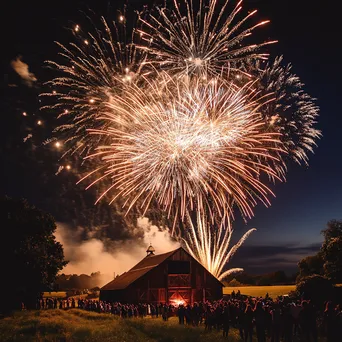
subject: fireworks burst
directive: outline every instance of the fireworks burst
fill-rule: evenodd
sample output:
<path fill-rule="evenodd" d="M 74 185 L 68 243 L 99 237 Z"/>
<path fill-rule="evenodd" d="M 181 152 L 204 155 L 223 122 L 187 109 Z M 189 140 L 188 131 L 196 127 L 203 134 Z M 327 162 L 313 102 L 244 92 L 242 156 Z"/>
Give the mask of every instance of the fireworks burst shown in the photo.
<path fill-rule="evenodd" d="M 243 216 L 251 217 L 253 208 L 259 198 L 265 205 L 269 204 L 268 195 L 273 193 L 260 179 L 263 174 L 273 178 L 279 178 L 276 173 L 269 165 L 270 161 L 276 163 L 277 159 L 275 155 L 282 152 L 279 134 L 270 131 L 259 113 L 260 103 L 253 100 L 257 95 L 252 91 L 253 83 L 240 88 L 217 79 L 211 82 L 175 80 L 166 73 L 161 73 L 158 80 L 150 81 L 148 87 L 142 88 L 137 85 L 131 85 L 125 96 L 115 94 L 108 103 L 105 117 L 100 119 L 109 120 L 108 129 L 92 131 L 93 134 L 107 135 L 111 144 L 98 147 L 98 152 L 89 157 L 100 157 L 107 165 L 103 175 L 90 184 L 91 186 L 104 178 L 111 178 L 111 185 L 99 199 L 113 189 L 117 190 L 112 202 L 119 196 L 127 199 L 128 211 L 141 197 L 146 211 L 154 199 L 167 212 L 183 219 L 187 210 L 209 211 L 212 218 L 214 212 L 222 217 L 232 212 L 227 213 L 228 204 L 234 202 L 239 208 Z"/>
<path fill-rule="evenodd" d="M 146 20 L 140 19 L 145 30 L 141 32 L 145 41 L 149 43 L 148 47 L 144 46 L 138 47 L 148 52 L 152 57 L 149 62 L 156 66 L 174 74 L 179 74 L 188 76 L 195 74 L 204 78 L 222 74 L 224 70 L 241 73 L 242 69 L 237 67 L 239 63 L 257 59 L 267 59 L 267 54 L 260 52 L 261 47 L 273 43 L 272 41 L 256 44 L 246 43 L 246 38 L 250 36 L 255 29 L 270 22 L 265 21 L 249 26 L 250 19 L 255 15 L 257 11 L 253 11 L 240 19 L 240 13 L 242 9 L 242 1 L 238 1 L 236 5 L 229 14 L 230 1 L 226 0 L 222 3 L 215 0 L 185 0 L 180 3 L 176 0 L 172 0 L 166 7 L 157 8 L 157 15 L 151 14 Z"/>

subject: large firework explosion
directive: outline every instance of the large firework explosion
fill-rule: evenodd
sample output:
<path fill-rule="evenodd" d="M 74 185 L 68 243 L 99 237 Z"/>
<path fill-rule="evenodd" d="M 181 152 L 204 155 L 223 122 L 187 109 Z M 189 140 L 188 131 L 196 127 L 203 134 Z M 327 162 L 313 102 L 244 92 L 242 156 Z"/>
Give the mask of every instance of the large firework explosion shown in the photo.
<path fill-rule="evenodd" d="M 106 189 L 98 199 L 105 198 L 111 202 L 121 199 L 126 210 L 138 207 L 145 211 L 155 204 L 172 219 L 175 228 L 180 220 L 187 223 L 186 232 L 173 229 L 174 234 L 184 236 L 187 249 L 215 275 L 222 278 L 225 265 L 232 255 L 227 250 L 232 232 L 230 223 L 236 207 L 245 219 L 253 216 L 253 207 L 259 202 L 269 205 L 269 196 L 273 194 L 269 186 L 274 180 L 285 180 L 288 159 L 307 162 L 306 150 L 311 151 L 320 133 L 313 127 L 319 111 L 313 100 L 303 91 L 299 78 L 290 73 L 290 68 L 281 66 L 279 58 L 272 64 L 259 63 L 268 56 L 259 50 L 270 42 L 251 44 L 248 37 L 254 29 L 266 23 L 247 25 L 255 11 L 240 19 L 241 1 L 229 13 L 228 0 L 220 8 L 215 0 L 183 0 L 179 5 L 176 1 L 168 3 L 166 7 L 157 9 L 157 14 L 139 14 L 139 28 L 133 28 L 129 40 L 120 38 L 120 30 L 125 33 L 126 16 L 120 14 L 117 22 L 110 25 L 102 18 L 104 31 L 96 29 L 95 34 L 81 33 L 78 24 L 73 29 L 79 43 L 71 43 L 69 48 L 61 44 L 63 64 L 48 62 L 63 74 L 50 82 L 54 90 L 48 95 L 58 99 L 52 108 L 60 111 L 60 115 L 65 121 L 56 131 L 64 134 L 64 142 L 72 152 L 78 152 L 81 157 L 86 157 L 92 170 L 83 180 L 89 180 L 89 186 L 105 183 Z M 188 212 L 197 213 L 195 222 L 185 218 Z M 250 230 L 232 250 L 236 250 L 250 233 Z M 216 229 L 215 222 L 223 222 Z M 217 241 L 223 242 L 218 248 Z"/>
<path fill-rule="evenodd" d="M 105 177 L 111 178 L 111 185 L 103 195 L 114 188 L 117 192 L 114 197 L 124 197 L 129 210 L 140 197 L 144 199 L 142 205 L 147 209 L 155 198 L 163 210 L 173 214 L 176 220 L 185 216 L 186 210 L 215 213 L 222 217 L 228 214 L 228 201 L 235 203 L 245 217 L 252 217 L 252 207 L 258 199 L 268 204 L 268 195 L 273 192 L 260 180 L 263 174 L 276 178 L 278 174 L 268 165 L 277 161 L 277 154 L 282 152 L 279 134 L 271 131 L 260 115 L 260 103 L 254 100 L 257 94 L 250 90 L 255 84 L 247 84 L 242 89 L 215 78 L 210 82 L 204 82 L 200 79 L 189 81 L 176 80 L 165 73 L 160 73 L 156 80 L 149 80 L 146 86 L 131 85 L 125 94 L 113 94 L 101 119 L 110 121 L 110 126 L 104 130 L 91 130 L 90 133 L 108 136 L 110 143 L 97 148 L 98 152 L 88 157 L 100 156 L 105 163 L 104 174 L 89 185 L 91 186 Z"/>

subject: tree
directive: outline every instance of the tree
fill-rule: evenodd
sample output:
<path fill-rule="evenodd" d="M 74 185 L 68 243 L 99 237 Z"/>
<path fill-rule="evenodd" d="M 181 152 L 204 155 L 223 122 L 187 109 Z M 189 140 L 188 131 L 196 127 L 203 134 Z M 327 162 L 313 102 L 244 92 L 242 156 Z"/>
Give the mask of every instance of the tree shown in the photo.
<path fill-rule="evenodd" d="M 280 270 L 273 273 L 272 281 L 272 284 L 286 284 L 288 280 L 288 279 L 284 271 Z"/>
<path fill-rule="evenodd" d="M 327 224 L 327 228 L 321 232 L 324 236 L 325 241 L 324 242 L 322 248 L 324 248 L 324 245 L 329 243 L 332 239 L 342 236 L 342 221 L 340 220 L 330 220 Z"/>
<path fill-rule="evenodd" d="M 53 217 L 32 206 L 25 200 L 17 200 L 4 197 L 0 199 L 1 215 L 1 225 L 2 229 L 5 233 L 0 241 L 0 265 L 3 275 L 0 287 L 2 295 L 2 301 L 1 310 L 8 310 L 15 309 L 21 307 L 21 303 L 25 303 L 28 308 L 34 307 L 36 299 L 42 291 L 51 287 L 55 279 L 57 274 L 67 263 L 64 259 L 63 248 L 61 244 L 57 242 L 53 234 L 57 228 Z"/>
<path fill-rule="evenodd" d="M 330 279 L 335 283 L 342 283 L 342 236 L 339 237 L 332 238 L 327 246 L 324 247 L 324 273 L 326 277 Z"/>
<path fill-rule="evenodd" d="M 296 280 L 299 281 L 304 277 L 311 275 L 323 275 L 334 283 L 342 282 L 342 221 L 332 220 L 327 223 L 327 228 L 321 232 L 324 236 L 324 241 L 320 250 L 316 255 L 307 257 L 303 259 L 298 263 L 299 269 L 299 275 Z"/>
<path fill-rule="evenodd" d="M 299 280 L 305 277 L 316 274 L 317 275 L 322 275 L 324 274 L 323 267 L 324 262 L 323 258 L 322 253 L 317 253 L 317 254 L 313 256 L 309 256 L 303 259 L 298 263 L 299 269 L 299 274 L 297 278 Z"/>
<path fill-rule="evenodd" d="M 330 279 L 335 283 L 342 282 L 342 221 L 332 220 L 328 222 L 326 229 L 322 231 L 325 238 L 324 242 L 321 249 L 321 252 L 323 256 L 324 263 L 323 267 L 325 276 Z"/>

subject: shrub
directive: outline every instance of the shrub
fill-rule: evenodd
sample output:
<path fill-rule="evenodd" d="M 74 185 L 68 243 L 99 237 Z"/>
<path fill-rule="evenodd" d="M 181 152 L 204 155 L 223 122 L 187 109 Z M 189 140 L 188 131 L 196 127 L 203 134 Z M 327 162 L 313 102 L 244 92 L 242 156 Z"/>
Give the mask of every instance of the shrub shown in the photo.
<path fill-rule="evenodd" d="M 290 291 L 288 294 L 289 298 L 294 299 L 292 300 L 296 300 L 300 298 L 298 291 Z"/>
<path fill-rule="evenodd" d="M 334 293 L 335 293 L 333 284 L 330 280 L 322 276 L 318 275 L 312 275 L 307 277 L 302 278 L 301 281 L 297 284 L 296 289 L 299 294 L 302 298 L 306 300 L 310 300 L 317 305 L 322 305 L 325 301 L 334 299 Z"/>

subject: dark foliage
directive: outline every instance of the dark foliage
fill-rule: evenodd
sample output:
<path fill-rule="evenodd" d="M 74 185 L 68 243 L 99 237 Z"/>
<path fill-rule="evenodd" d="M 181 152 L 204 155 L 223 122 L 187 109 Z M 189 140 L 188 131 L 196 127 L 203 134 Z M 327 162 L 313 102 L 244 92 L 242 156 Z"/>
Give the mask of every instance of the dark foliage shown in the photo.
<path fill-rule="evenodd" d="M 297 285 L 296 289 L 298 293 L 302 298 L 306 300 L 310 300 L 318 305 L 322 305 L 325 301 L 330 300 L 334 300 L 335 294 L 335 290 L 332 282 L 328 279 L 322 276 L 318 275 L 312 275 L 303 278 Z"/>
<path fill-rule="evenodd" d="M 3 237 L 0 241 L 0 264 L 4 277 L 0 284 L 1 292 L 3 296 L 1 308 L 3 311 L 18 308 L 24 303 L 29 308 L 34 306 L 36 299 L 40 292 L 49 288 L 54 281 L 57 274 L 67 263 L 64 259 L 63 249 L 61 244 L 55 240 L 54 234 L 56 227 L 53 217 L 32 206 L 25 200 L 16 200 L 5 197 L 0 199 L 1 215 L 1 226 L 4 233 Z"/>
<path fill-rule="evenodd" d="M 328 278 L 334 283 L 338 283 L 342 282 L 342 221 L 332 220 L 327 223 L 327 228 L 321 232 L 324 236 L 324 241 L 320 250 L 316 255 L 307 257 L 303 259 L 298 263 L 299 269 L 299 275 L 296 281 L 300 281 L 304 277 L 315 274 L 323 275 Z"/>
<path fill-rule="evenodd" d="M 342 282 L 342 221 L 332 220 L 327 223 L 327 228 L 321 232 L 325 236 L 325 240 L 322 246 L 321 251 L 324 261 L 323 267 L 325 276 L 332 280 L 334 283 L 338 283 Z"/>
<path fill-rule="evenodd" d="M 97 287 L 103 283 L 102 275 L 98 272 L 95 272 L 90 275 L 82 274 L 78 275 L 74 274 L 72 275 L 68 275 L 62 274 L 58 276 L 55 282 L 56 287 L 59 291 L 76 290 L 80 290 L 89 289 L 100 288 Z"/>
<path fill-rule="evenodd" d="M 260 286 L 275 285 L 279 285 L 294 284 L 294 276 L 287 276 L 284 271 L 279 270 L 274 272 L 258 275 L 251 275 L 244 272 L 238 274 L 234 274 L 230 276 L 225 279 L 226 284 L 228 284 L 232 281 L 238 282 L 242 285 L 253 285 Z M 226 285 L 229 286 L 231 285 Z"/>
<path fill-rule="evenodd" d="M 303 278 L 314 274 L 321 275 L 325 274 L 324 273 L 323 266 L 324 262 L 323 258 L 322 253 L 319 252 L 318 254 L 304 258 L 298 263 L 299 269 L 299 273 L 297 279 L 297 281 L 299 281 Z"/>

